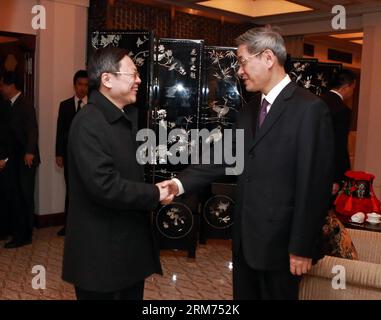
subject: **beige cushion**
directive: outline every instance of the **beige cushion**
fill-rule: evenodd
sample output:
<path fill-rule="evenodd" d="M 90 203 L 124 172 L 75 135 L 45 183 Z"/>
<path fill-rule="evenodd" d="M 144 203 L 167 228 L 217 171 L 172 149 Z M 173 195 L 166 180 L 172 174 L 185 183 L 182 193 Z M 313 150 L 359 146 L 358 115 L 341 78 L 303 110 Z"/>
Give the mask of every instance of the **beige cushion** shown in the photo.
<path fill-rule="evenodd" d="M 361 230 L 347 229 L 358 252 L 359 257 L 359 261 L 344 259 L 336 257 L 326 256 L 316 264 L 308 274 L 303 277 L 300 287 L 299 297 L 303 300 L 381 300 L 381 233 Z M 336 274 L 332 272 L 333 266 L 344 266 L 346 276 L 346 289 L 334 289 L 332 285 L 332 279 Z"/>

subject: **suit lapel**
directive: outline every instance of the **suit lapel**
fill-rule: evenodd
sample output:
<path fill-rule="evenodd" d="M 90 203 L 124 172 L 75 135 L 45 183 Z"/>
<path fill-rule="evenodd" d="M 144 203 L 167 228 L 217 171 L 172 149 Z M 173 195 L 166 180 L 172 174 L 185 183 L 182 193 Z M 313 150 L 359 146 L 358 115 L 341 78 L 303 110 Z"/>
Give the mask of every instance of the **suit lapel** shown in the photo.
<path fill-rule="evenodd" d="M 75 97 L 72 97 L 72 108 L 71 112 L 74 114 L 76 114 L 76 108 L 75 101 Z"/>
<path fill-rule="evenodd" d="M 71 105 L 70 109 L 68 109 L 67 113 L 70 120 L 70 121 L 74 118 L 76 114 L 76 110 L 75 99 L 74 97 L 71 98 L 71 102 L 70 106 Z"/>
<path fill-rule="evenodd" d="M 272 105 L 269 112 L 264 121 L 260 129 L 257 130 L 255 136 L 253 143 L 250 148 L 250 150 L 256 146 L 271 129 L 280 117 L 288 105 L 287 99 L 288 101 L 297 87 L 294 82 L 290 82 L 280 93 Z M 257 123 L 252 124 L 257 126 Z M 258 115 L 259 107 L 257 113 Z"/>
<path fill-rule="evenodd" d="M 19 103 L 22 99 L 22 94 L 18 96 L 17 99 L 16 99 L 11 107 L 13 109 L 17 109 L 19 105 Z"/>

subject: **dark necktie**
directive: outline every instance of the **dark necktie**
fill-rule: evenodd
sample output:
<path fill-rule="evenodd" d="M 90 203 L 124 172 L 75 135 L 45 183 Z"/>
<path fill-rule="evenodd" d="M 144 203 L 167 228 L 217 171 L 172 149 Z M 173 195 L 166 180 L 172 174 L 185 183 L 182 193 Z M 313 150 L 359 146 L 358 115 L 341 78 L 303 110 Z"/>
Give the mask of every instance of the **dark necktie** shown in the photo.
<path fill-rule="evenodd" d="M 267 107 L 271 104 L 264 98 L 262 101 L 260 110 L 259 119 L 259 124 L 258 122 L 259 127 L 259 129 L 262 125 L 267 115 Z"/>
<path fill-rule="evenodd" d="M 78 112 L 81 108 L 82 100 L 79 100 L 77 105 L 77 109 L 76 112 Z"/>

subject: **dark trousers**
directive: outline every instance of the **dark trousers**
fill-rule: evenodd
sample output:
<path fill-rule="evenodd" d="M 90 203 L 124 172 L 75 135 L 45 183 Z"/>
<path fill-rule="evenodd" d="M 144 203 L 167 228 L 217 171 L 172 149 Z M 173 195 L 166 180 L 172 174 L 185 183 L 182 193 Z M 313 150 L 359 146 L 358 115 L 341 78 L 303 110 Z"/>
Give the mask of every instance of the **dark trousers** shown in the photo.
<path fill-rule="evenodd" d="M 144 281 L 141 281 L 136 284 L 120 291 L 103 293 L 104 292 L 96 292 L 84 290 L 77 287 L 75 287 L 76 295 L 78 300 L 143 300 L 144 292 Z"/>
<path fill-rule="evenodd" d="M 289 270 L 256 270 L 251 268 L 247 263 L 242 251 L 241 249 L 238 255 L 233 255 L 233 300 L 298 300 L 298 295 L 299 285 L 301 277 L 292 275 Z"/>
<path fill-rule="evenodd" d="M 11 182 L 10 186 L 11 190 L 10 212 L 12 229 L 11 234 L 14 241 L 27 241 L 32 240 L 34 217 L 34 195 L 35 185 L 36 165 L 30 168 L 25 165 L 23 159 L 17 158 L 19 159 L 10 159 L 6 165 L 10 164 L 11 174 L 10 172 Z"/>

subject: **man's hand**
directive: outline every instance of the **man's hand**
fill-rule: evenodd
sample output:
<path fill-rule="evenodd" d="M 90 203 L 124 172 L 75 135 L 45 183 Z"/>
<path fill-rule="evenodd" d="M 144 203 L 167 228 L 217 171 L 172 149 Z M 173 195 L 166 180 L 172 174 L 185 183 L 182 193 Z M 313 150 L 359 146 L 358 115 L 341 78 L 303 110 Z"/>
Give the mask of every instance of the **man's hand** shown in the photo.
<path fill-rule="evenodd" d="M 4 160 L 0 160 L 0 171 L 2 171 L 6 166 L 6 161 Z"/>
<path fill-rule="evenodd" d="M 300 276 L 307 273 L 311 268 L 312 266 L 312 260 L 313 259 L 304 257 L 296 256 L 292 254 L 290 254 L 290 271 L 293 275 L 297 275 Z"/>
<path fill-rule="evenodd" d="M 24 159 L 24 161 L 25 165 L 29 167 L 30 169 L 33 166 L 34 154 L 25 154 Z"/>
<path fill-rule="evenodd" d="M 160 189 L 166 189 L 168 193 L 167 197 L 166 197 L 162 199 L 160 197 L 161 204 L 165 205 L 170 204 L 173 200 L 175 196 L 179 193 L 179 189 L 177 183 L 171 180 L 167 180 L 156 184 L 159 188 Z"/>
<path fill-rule="evenodd" d="M 57 156 L 56 159 L 56 163 L 59 168 L 63 168 L 64 166 L 64 162 L 63 157 L 59 156 Z"/>
<path fill-rule="evenodd" d="M 162 201 L 170 196 L 169 191 L 170 190 L 166 187 L 161 186 L 158 184 L 155 185 L 158 187 L 160 194 L 160 199 L 158 200 Z"/>
<path fill-rule="evenodd" d="M 339 191 L 340 187 L 338 183 L 333 183 L 332 190 L 332 195 L 336 195 Z"/>

